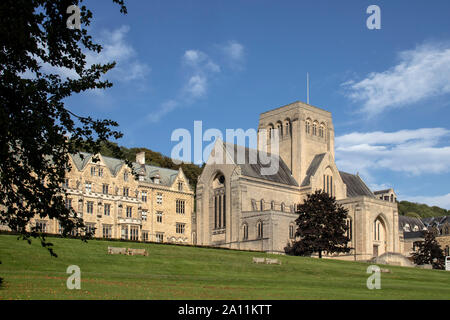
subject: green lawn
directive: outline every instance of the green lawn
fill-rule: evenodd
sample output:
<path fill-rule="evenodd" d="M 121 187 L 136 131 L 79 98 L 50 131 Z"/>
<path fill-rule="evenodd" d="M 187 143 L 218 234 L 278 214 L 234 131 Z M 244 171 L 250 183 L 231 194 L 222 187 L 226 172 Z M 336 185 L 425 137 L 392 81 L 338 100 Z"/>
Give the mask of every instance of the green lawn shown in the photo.
<path fill-rule="evenodd" d="M 94 240 L 84 243 L 79 240 L 51 238 L 59 258 L 52 258 L 46 250 L 35 240 L 31 246 L 11 235 L 0 235 L 0 277 L 4 278 L 4 283 L 0 290 L 0 300 L 15 299 L 450 299 L 450 272 L 388 266 L 392 273 L 381 273 L 381 290 L 368 290 L 366 286 L 368 264 L 298 257 L 268 255 L 260 253 L 166 245 L 100 241 Z M 107 255 L 107 245 L 119 247 L 146 248 L 149 252 L 149 256 L 135 256 Z M 67 290 L 66 283 L 67 277 L 66 270 L 69 265 L 78 265 L 81 269 L 81 290 Z M 252 257 L 265 257 L 276 257 L 282 261 L 282 265 L 259 265 L 252 263 Z"/>

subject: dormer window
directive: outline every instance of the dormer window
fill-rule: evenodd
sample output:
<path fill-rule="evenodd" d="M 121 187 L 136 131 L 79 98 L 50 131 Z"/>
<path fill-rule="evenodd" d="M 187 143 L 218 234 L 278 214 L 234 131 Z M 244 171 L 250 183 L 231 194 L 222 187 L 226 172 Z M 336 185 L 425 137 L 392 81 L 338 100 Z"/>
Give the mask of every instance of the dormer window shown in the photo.
<path fill-rule="evenodd" d="M 178 182 L 178 191 L 183 191 L 183 182 Z"/>
<path fill-rule="evenodd" d="M 95 167 L 91 167 L 91 176 L 95 176 L 96 174 L 96 168 Z"/>

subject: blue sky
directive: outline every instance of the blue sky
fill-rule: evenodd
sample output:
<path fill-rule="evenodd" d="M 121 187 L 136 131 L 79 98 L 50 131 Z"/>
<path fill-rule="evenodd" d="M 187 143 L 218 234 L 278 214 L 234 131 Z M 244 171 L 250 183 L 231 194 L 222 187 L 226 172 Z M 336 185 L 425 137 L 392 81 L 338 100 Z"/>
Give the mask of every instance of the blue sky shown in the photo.
<path fill-rule="evenodd" d="M 332 111 L 336 138 L 336 159 L 339 169 L 354 173 L 358 172 L 373 189 L 393 186 L 401 199 L 424 202 L 450 208 L 450 2 L 446 0 L 429 2 L 423 1 L 367 1 L 359 0 L 337 1 L 186 1 L 127 1 L 128 15 L 121 15 L 111 0 L 98 0 L 85 2 L 95 15 L 89 32 L 106 48 L 100 56 L 88 55 L 91 62 L 117 61 L 117 67 L 107 77 L 115 84 L 112 89 L 81 94 L 67 100 L 67 107 L 79 114 L 117 120 L 124 135 L 119 144 L 129 147 L 146 147 L 169 156 L 175 143 L 170 140 L 172 131 L 178 128 L 193 129 L 194 120 L 203 120 L 203 129 L 218 128 L 224 132 L 226 128 L 257 128 L 259 113 L 299 100 L 306 101 L 306 72 L 310 73 L 310 104 Z M 381 30 L 370 30 L 366 27 L 367 7 L 373 3 L 381 7 Z"/>

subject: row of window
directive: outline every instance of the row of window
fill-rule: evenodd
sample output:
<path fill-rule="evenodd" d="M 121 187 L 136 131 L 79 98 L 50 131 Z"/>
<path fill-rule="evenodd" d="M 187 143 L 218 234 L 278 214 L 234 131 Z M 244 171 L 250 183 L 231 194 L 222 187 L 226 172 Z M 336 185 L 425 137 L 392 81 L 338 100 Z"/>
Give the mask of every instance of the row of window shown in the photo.
<path fill-rule="evenodd" d="M 264 235 L 264 230 L 263 223 L 262 221 L 258 221 L 256 225 L 256 231 L 257 239 L 262 239 Z M 243 240 L 248 240 L 248 226 L 249 225 L 245 224 L 243 226 Z"/>
<path fill-rule="evenodd" d="M 111 204 L 107 203 L 98 206 L 99 210 L 99 214 L 102 214 L 106 216 L 110 216 L 111 212 Z M 181 214 L 185 214 L 185 200 L 176 199 L 176 213 Z M 86 201 L 86 214 L 94 214 L 94 201 Z M 133 207 L 127 205 L 126 210 L 126 218 L 132 218 L 133 212 Z M 158 210 L 156 214 L 157 218 L 157 222 L 162 223 L 162 216 L 163 212 Z M 66 201 L 66 207 L 71 209 L 72 205 L 72 199 L 68 198 Z M 143 221 L 147 221 L 147 211 L 143 210 L 141 216 Z M 84 203 L 80 202 L 79 205 L 78 211 L 81 212 L 83 211 L 82 207 Z M 119 216 L 122 209 L 123 208 L 119 207 Z M 100 211 L 102 206 L 103 206 L 103 212 Z"/>
<path fill-rule="evenodd" d="M 139 226 L 123 226 L 121 228 L 121 238 L 131 240 L 139 240 L 138 234 L 139 234 Z M 101 235 L 103 238 L 112 239 L 112 233 L 113 225 L 109 224 L 102 224 Z M 47 222 L 43 221 L 37 221 L 36 224 L 37 229 L 42 232 L 47 232 Z M 177 234 L 185 234 L 185 228 L 186 228 L 184 223 L 176 223 L 175 229 Z M 95 223 L 86 223 L 86 231 L 94 235 L 96 230 Z M 143 230 L 142 229 L 141 234 L 142 241 L 149 241 L 149 231 Z M 156 232 L 155 236 L 158 242 L 163 242 L 164 237 L 164 233 Z M 62 227 L 59 223 L 59 233 L 62 234 Z"/>
<path fill-rule="evenodd" d="M 103 168 L 101 167 L 91 166 L 91 176 L 96 176 L 103 177 Z M 129 181 L 129 178 L 130 174 L 128 171 L 124 171 L 123 174 L 123 179 L 125 182 Z M 152 178 L 152 182 L 156 184 L 160 184 L 158 183 L 160 182 L 159 175 L 156 175 L 156 176 Z M 178 182 L 178 191 L 183 191 L 183 182 Z M 145 180 L 144 179 L 144 176 L 140 175 L 138 180 L 141 181 Z"/>
<path fill-rule="evenodd" d="M 292 134 L 291 124 L 289 120 L 285 120 L 284 125 L 279 120 L 275 125 L 275 127 L 272 123 L 268 125 L 269 134 L 269 138 L 273 137 L 274 135 L 274 131 L 277 130 L 278 132 L 278 136 L 280 137 L 287 136 L 291 136 Z"/>
<path fill-rule="evenodd" d="M 305 122 L 305 131 L 307 134 L 311 134 L 314 136 L 318 136 L 322 138 L 326 137 L 325 136 L 325 124 L 323 123 L 320 124 L 316 121 L 313 122 L 309 119 L 308 118 Z"/>
<path fill-rule="evenodd" d="M 264 199 L 261 199 L 260 202 L 260 211 L 262 211 L 266 210 L 266 207 Z M 282 212 L 284 212 L 286 211 L 286 207 L 285 203 L 281 203 L 280 208 Z M 271 201 L 270 206 L 270 210 L 275 210 L 275 201 Z M 290 209 L 291 212 L 293 212 L 294 208 L 294 206 L 291 206 Z M 254 210 L 257 210 L 256 206 L 256 202 L 255 201 L 255 206 Z"/>

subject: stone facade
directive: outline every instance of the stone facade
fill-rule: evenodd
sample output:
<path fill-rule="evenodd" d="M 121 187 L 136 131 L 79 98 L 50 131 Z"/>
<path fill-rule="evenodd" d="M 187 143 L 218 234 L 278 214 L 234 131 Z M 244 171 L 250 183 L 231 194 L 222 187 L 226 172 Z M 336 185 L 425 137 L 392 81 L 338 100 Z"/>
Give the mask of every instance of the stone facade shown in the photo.
<path fill-rule="evenodd" d="M 191 227 L 192 223 L 194 194 L 181 168 L 177 171 L 146 165 L 144 153 L 139 153 L 132 169 L 138 173 L 139 179 L 134 176 L 131 169 L 121 160 L 99 155 L 96 163 L 92 154 L 70 155 L 70 164 L 71 170 L 67 172 L 67 176 L 65 184 L 67 206 L 71 206 L 84 221 L 89 228 L 95 228 L 95 237 L 160 242 L 166 242 L 192 244 L 192 234 Z M 61 233 L 61 229 L 58 221 L 45 219 L 33 218 L 30 224 L 37 224 L 43 232 L 53 234 Z"/>
<path fill-rule="evenodd" d="M 334 160 L 334 129 L 330 112 L 300 102 L 297 102 L 260 114 L 258 130 L 267 129 L 267 150 L 271 152 L 269 142 L 275 129 L 280 137 L 278 153 L 272 151 L 269 156 L 272 161 L 279 161 L 279 171 L 272 175 L 261 175 L 261 168 L 265 166 L 258 158 L 256 163 L 241 163 L 235 155 L 240 152 L 245 154 L 245 159 L 249 159 L 254 150 L 221 142 L 217 142 L 198 182 L 197 189 L 197 214 L 195 227 L 197 244 L 276 253 L 284 253 L 284 248 L 292 239 L 295 231 L 296 205 L 303 202 L 307 195 L 317 190 L 323 190 L 336 198 L 338 202 L 349 210 L 348 220 L 352 251 L 346 255 L 333 256 L 333 258 L 353 260 L 367 260 L 387 252 L 401 253 L 401 248 L 398 221 L 398 210 L 396 202 L 385 201 L 376 197 L 359 176 L 339 171 Z M 219 149 L 229 161 L 220 163 L 216 160 Z M 259 140 L 257 149 L 264 149 L 264 140 Z"/>

